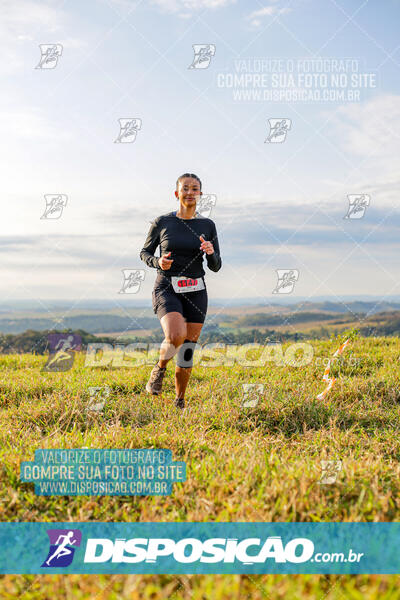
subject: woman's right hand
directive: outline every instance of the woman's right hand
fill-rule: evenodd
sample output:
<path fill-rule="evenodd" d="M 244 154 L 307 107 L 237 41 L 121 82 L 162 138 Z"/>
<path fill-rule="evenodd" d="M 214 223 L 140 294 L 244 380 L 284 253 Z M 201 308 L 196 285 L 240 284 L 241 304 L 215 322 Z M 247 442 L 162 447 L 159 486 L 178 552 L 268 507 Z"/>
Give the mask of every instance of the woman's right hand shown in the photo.
<path fill-rule="evenodd" d="M 159 258 L 158 264 L 162 270 L 168 270 L 170 269 L 173 262 L 173 259 L 171 259 L 167 258 L 171 255 L 171 252 L 170 252 L 165 255 Z"/>

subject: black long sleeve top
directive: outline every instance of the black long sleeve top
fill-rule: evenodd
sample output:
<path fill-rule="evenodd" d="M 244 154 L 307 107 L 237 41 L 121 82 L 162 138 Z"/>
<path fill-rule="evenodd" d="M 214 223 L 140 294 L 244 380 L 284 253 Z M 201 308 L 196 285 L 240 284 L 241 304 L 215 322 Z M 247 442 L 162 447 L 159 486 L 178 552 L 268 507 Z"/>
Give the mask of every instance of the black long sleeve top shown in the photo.
<path fill-rule="evenodd" d="M 172 212 L 155 219 L 150 228 L 144 245 L 140 253 L 140 258 L 149 266 L 155 268 L 165 276 L 184 276 L 194 278 L 203 277 L 205 273 L 203 267 L 203 259 L 205 254 L 209 269 L 216 272 L 221 268 L 220 251 L 215 224 L 211 219 L 198 216 L 192 219 L 182 219 L 176 216 L 176 212 Z M 160 257 L 170 252 L 169 258 L 174 260 L 169 270 L 162 270 L 158 263 L 159 257 L 155 256 L 156 249 L 160 245 Z M 200 250 L 200 235 L 206 240 L 212 242 L 215 252 L 209 256 Z"/>

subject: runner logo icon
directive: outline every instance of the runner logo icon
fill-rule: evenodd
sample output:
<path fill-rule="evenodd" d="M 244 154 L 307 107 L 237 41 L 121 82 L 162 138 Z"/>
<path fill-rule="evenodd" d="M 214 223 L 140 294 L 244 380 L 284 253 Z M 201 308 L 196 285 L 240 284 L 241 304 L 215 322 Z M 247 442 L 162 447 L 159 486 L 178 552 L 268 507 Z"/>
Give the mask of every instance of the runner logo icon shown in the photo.
<path fill-rule="evenodd" d="M 215 55 L 216 47 L 214 44 L 193 44 L 194 57 L 191 65 L 187 68 L 192 69 L 204 69 L 208 68 L 212 58 Z"/>
<path fill-rule="evenodd" d="M 291 119 L 283 118 L 273 118 L 268 120 L 270 130 L 268 135 L 264 142 L 265 143 L 281 143 L 285 141 L 287 133 L 291 128 Z"/>
<path fill-rule="evenodd" d="M 77 529 L 53 529 L 47 531 L 50 543 L 49 553 L 41 567 L 67 567 L 72 563 L 76 547 L 80 546 L 82 538 L 82 532 Z"/>

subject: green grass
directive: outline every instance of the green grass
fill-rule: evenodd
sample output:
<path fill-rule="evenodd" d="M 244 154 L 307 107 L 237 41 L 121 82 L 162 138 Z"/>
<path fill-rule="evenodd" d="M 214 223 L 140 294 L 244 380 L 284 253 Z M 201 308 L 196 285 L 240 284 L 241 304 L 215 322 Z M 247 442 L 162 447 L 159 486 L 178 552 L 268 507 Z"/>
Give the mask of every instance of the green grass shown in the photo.
<path fill-rule="evenodd" d="M 27 355 L 0 356 L 0 439 L 1 473 L 0 514 L 3 521 L 400 521 L 400 386 L 399 377 L 400 339 L 396 338 L 360 338 L 353 341 L 333 368 L 337 383 L 322 402 L 315 398 L 326 386 L 322 379 L 324 364 L 315 359 L 331 357 L 338 346 L 338 341 L 313 341 L 314 359 L 309 365 L 299 368 L 268 364 L 264 367 L 195 367 L 187 398 L 188 408 L 182 413 L 174 408 L 173 368 L 169 367 L 162 398 L 150 397 L 143 392 L 151 367 L 123 368 L 85 368 L 83 355 L 78 355 L 72 369 L 64 373 L 41 372 L 46 357 Z M 0 598 L 150 598 L 154 599 L 247 598 L 400 598 L 397 576 L 56 576 L 8 576 L 0 579 Z M 36 497 L 33 485 L 19 482 L 19 462 L 32 459 L 37 448 L 83 448 L 170 448 L 174 459 L 187 461 L 187 482 L 175 484 L 171 497 Z M 86 413 L 89 386 L 109 385 L 112 392 L 102 415 Z M 242 383 L 265 383 L 265 394 L 257 407 L 248 410 L 241 407 Z M 334 485 L 320 485 L 322 459 L 342 460 L 342 469 Z"/>

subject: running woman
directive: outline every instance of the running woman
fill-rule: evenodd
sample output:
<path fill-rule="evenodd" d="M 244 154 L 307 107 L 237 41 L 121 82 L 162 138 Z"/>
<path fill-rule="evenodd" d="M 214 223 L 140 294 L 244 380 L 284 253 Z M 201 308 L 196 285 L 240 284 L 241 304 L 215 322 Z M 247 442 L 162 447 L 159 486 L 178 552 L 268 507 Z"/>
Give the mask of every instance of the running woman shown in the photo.
<path fill-rule="evenodd" d="M 203 258 L 206 257 L 208 268 L 216 272 L 222 267 L 215 223 L 196 212 L 196 203 L 202 198 L 201 182 L 197 175 L 186 173 L 179 177 L 176 183 L 175 195 L 180 204 L 178 210 L 158 217 L 152 224 L 140 256 L 147 265 L 157 269 L 157 275 L 152 295 L 153 309 L 160 321 L 165 338 L 160 347 L 160 359 L 153 369 L 146 387 L 147 392 L 154 395 L 160 394 L 167 364 L 176 354 L 175 383 L 176 396 L 175 405 L 179 408 L 185 408 L 185 394 L 192 368 L 194 350 L 206 317 L 208 301 L 207 291 L 204 280 Z M 155 257 L 155 251 L 160 245 L 160 257 Z"/>

